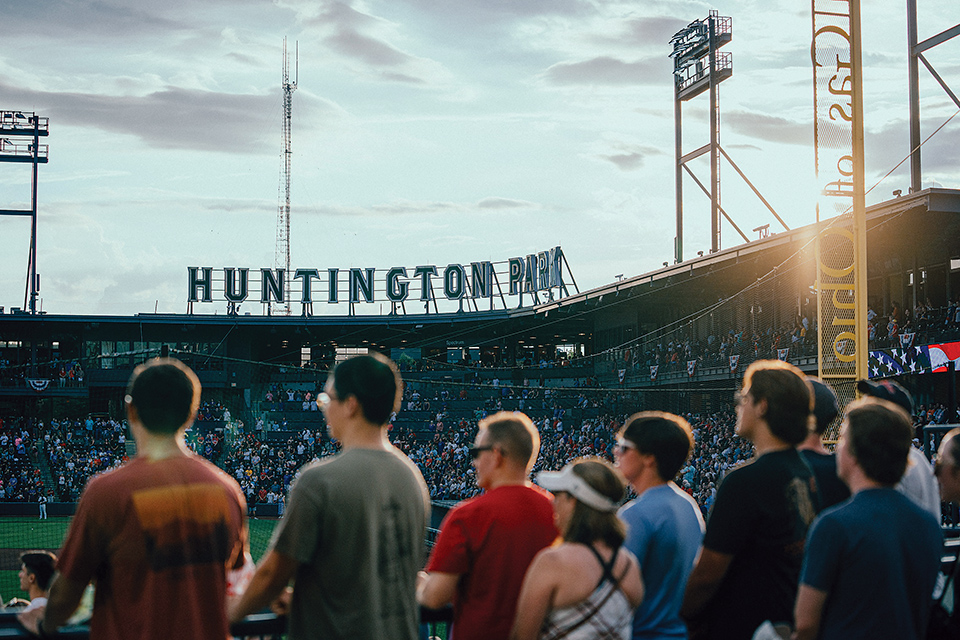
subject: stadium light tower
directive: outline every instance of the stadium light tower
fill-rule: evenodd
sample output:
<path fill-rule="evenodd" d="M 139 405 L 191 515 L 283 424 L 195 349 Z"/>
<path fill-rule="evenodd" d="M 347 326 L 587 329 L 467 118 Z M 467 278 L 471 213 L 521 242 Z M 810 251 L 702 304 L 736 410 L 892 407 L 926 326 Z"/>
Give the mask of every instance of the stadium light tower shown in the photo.
<path fill-rule="evenodd" d="M 706 153 L 710 153 L 711 176 L 709 193 L 711 200 L 711 252 L 717 252 L 720 247 L 719 129 L 718 84 L 733 75 L 732 53 L 718 51 L 732 39 L 732 17 L 719 17 L 717 11 L 711 10 L 706 19 L 694 21 L 675 34 L 670 40 L 673 50 L 670 56 L 674 61 L 675 111 L 676 191 L 676 218 L 675 259 L 677 263 L 682 262 L 683 248 L 682 242 L 683 232 L 682 181 L 686 163 Z M 708 90 L 710 100 L 710 143 L 686 155 L 682 154 L 682 114 L 681 103 L 691 99 Z"/>
<path fill-rule="evenodd" d="M 5 110 L 0 112 L 0 162 L 11 163 L 32 163 L 31 209 L 27 210 L 9 209 L 0 209 L 0 215 L 31 216 L 31 233 L 25 292 L 24 308 L 32 314 L 37 313 L 37 301 L 39 290 L 39 277 L 37 273 L 37 253 L 36 249 L 37 227 L 37 196 L 38 164 L 48 162 L 48 145 L 39 145 L 39 138 L 48 136 L 48 118 L 37 116 L 34 112 L 13 111 Z"/>

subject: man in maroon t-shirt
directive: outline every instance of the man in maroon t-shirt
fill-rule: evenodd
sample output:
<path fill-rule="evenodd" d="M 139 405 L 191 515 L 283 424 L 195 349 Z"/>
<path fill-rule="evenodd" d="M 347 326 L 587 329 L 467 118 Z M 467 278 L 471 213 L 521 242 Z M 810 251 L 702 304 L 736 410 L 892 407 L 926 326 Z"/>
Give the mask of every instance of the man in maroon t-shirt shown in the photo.
<path fill-rule="evenodd" d="M 496 640 L 508 637 L 516 611 L 516 602 L 526 570 L 535 555 L 555 540 L 558 534 L 554 524 L 551 500 L 545 492 L 530 484 L 529 474 L 539 452 L 540 437 L 531 420 L 522 413 L 500 412 L 483 420 L 471 452 L 479 486 L 486 492 L 459 505 L 448 514 L 443 523 L 425 573 L 420 574 L 417 596 L 422 605 L 437 609 L 452 602 L 454 607 L 453 640 L 489 639 Z"/>
<path fill-rule="evenodd" d="M 103 640 L 140 639 L 224 640 L 229 636 L 226 608 L 228 571 L 242 567 L 248 551 L 246 505 L 237 483 L 214 465 L 192 453 L 185 444 L 184 432 L 197 416 L 201 387 L 196 375 L 180 361 L 168 358 L 151 360 L 134 370 L 125 400 L 129 426 L 137 444 L 137 458 L 117 469 L 95 477 L 87 484 L 62 549 L 46 607 L 21 614 L 20 619 L 27 631 L 42 638 L 53 634 L 77 608 L 88 582 L 97 582 L 89 636 Z"/>

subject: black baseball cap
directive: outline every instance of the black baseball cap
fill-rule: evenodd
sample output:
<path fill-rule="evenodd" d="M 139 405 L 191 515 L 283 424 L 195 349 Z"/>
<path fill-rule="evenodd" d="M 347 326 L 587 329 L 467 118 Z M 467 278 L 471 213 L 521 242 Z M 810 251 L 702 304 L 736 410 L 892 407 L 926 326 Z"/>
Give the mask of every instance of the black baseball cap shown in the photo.
<path fill-rule="evenodd" d="M 862 394 L 867 395 L 891 402 L 898 405 L 906 411 L 909 415 L 913 415 L 913 400 L 911 395 L 905 388 L 895 381 L 889 380 L 882 380 L 875 382 L 865 379 L 857 382 L 857 388 Z"/>

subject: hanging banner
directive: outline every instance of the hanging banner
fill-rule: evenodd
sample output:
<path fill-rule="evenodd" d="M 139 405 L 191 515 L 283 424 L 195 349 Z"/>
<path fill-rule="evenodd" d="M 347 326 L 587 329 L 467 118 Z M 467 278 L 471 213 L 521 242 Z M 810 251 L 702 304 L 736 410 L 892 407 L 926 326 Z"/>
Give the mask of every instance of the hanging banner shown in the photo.
<path fill-rule="evenodd" d="M 812 35 L 811 52 L 814 86 L 814 140 L 816 179 L 818 187 L 816 218 L 818 222 L 829 220 L 829 225 L 822 225 L 816 240 L 816 272 L 818 300 L 818 374 L 836 389 L 842 406 L 855 397 L 855 381 L 868 375 L 868 360 L 866 315 L 866 245 L 863 198 L 862 76 L 860 66 L 860 0 L 812 0 Z"/>
<path fill-rule="evenodd" d="M 50 380 L 48 379 L 27 379 L 27 382 L 30 387 L 31 388 L 38 393 L 43 391 L 49 386 Z"/>
<path fill-rule="evenodd" d="M 650 379 L 651 381 L 655 381 L 657 377 L 658 373 L 659 365 L 652 365 L 654 366 L 650 366 Z"/>
<path fill-rule="evenodd" d="M 901 348 L 906 349 L 910 348 L 912 346 L 915 334 L 916 333 L 904 333 L 899 335 L 900 340 Z"/>
<path fill-rule="evenodd" d="M 733 372 L 737 369 L 739 361 L 740 355 L 739 354 L 735 355 L 730 355 L 729 360 L 730 371 Z"/>
<path fill-rule="evenodd" d="M 696 360 L 687 361 L 687 372 L 690 377 L 695 376 L 697 362 Z"/>
<path fill-rule="evenodd" d="M 777 350 L 778 360 L 783 361 L 787 361 L 788 358 L 789 348 L 782 348 Z"/>

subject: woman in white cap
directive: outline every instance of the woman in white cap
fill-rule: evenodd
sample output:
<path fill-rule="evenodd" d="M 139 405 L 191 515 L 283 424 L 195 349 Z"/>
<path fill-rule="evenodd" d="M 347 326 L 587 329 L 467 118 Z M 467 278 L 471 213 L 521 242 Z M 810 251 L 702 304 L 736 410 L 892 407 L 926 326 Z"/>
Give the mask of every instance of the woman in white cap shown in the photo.
<path fill-rule="evenodd" d="M 625 486 L 617 471 L 608 463 L 599 459 L 581 459 L 568 464 L 561 472 L 542 472 L 537 475 L 537 483 L 554 494 L 553 504 L 558 529 L 562 532 L 563 543 L 540 551 L 526 573 L 511 636 L 512 640 L 557 639 L 576 640 L 590 638 L 630 638 L 634 610 L 642 601 L 643 589 L 638 562 L 632 554 L 621 546 L 625 536 L 624 525 L 616 516 L 619 501 L 623 498 Z"/>

